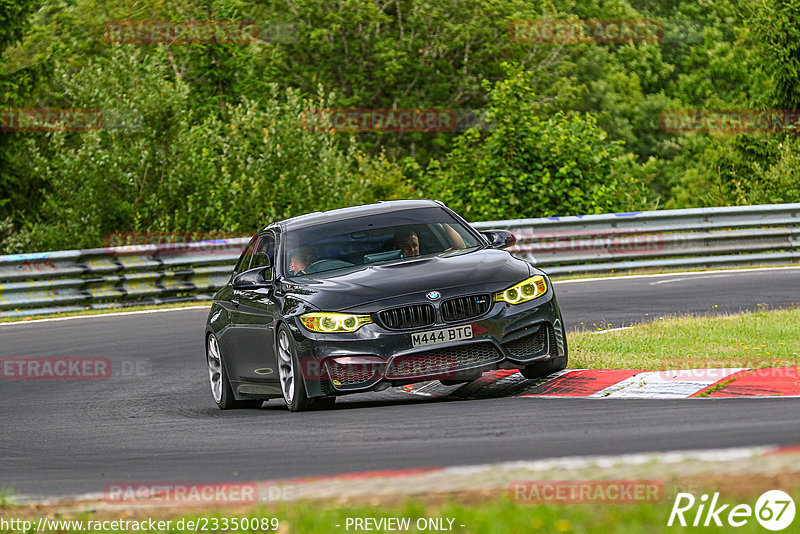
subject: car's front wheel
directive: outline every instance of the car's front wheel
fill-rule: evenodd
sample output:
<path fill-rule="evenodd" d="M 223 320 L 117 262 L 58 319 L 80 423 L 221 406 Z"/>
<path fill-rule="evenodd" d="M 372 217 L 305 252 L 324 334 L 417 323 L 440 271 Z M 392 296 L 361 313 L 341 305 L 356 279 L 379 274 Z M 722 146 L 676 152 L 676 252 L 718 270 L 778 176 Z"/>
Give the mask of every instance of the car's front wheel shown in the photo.
<path fill-rule="evenodd" d="M 281 325 L 278 332 L 277 348 L 278 358 L 278 368 L 281 390 L 289 410 L 295 412 L 316 409 L 327 409 L 332 408 L 335 402 L 335 397 L 309 398 L 306 390 L 304 381 L 301 375 L 301 368 L 292 337 L 286 325 Z"/>
<path fill-rule="evenodd" d="M 263 404 L 263 400 L 243 400 L 237 401 L 234 396 L 225 368 L 223 356 L 216 338 L 214 334 L 209 334 L 207 341 L 207 360 L 210 384 L 213 398 L 218 407 L 222 410 L 240 408 L 258 408 Z"/>
<path fill-rule="evenodd" d="M 543 362 L 538 362 L 520 369 L 520 373 L 527 379 L 535 379 L 542 378 L 558 371 L 565 369 L 567 364 L 566 357 L 559 357 Z"/>
<path fill-rule="evenodd" d="M 566 338 L 563 341 L 563 353 L 554 358 L 542 362 L 538 362 L 520 369 L 520 373 L 526 378 L 531 379 L 537 379 L 565 369 L 568 363 L 568 351 Z"/>

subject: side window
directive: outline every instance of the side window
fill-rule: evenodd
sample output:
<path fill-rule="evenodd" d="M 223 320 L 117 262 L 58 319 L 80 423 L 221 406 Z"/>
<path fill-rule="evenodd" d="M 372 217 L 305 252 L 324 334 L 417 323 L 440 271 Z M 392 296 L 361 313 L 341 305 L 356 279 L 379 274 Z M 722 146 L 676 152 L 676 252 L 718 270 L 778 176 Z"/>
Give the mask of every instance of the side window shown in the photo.
<path fill-rule="evenodd" d="M 250 267 L 251 269 L 259 267 L 271 267 L 273 264 L 275 245 L 274 236 L 270 233 L 269 233 L 259 236 L 258 243 L 255 249 Z"/>
<path fill-rule="evenodd" d="M 248 269 L 250 265 L 253 254 L 255 247 L 257 238 L 255 236 L 247 245 L 238 262 L 234 270 L 234 274 L 238 274 Z"/>

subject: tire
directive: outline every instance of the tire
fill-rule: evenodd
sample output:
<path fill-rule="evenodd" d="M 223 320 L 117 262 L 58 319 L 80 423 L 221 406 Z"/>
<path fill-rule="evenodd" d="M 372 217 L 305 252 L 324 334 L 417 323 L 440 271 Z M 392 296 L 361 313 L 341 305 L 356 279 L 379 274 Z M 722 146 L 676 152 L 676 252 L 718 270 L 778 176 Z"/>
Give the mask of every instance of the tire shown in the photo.
<path fill-rule="evenodd" d="M 520 369 L 520 373 L 527 379 L 535 379 L 542 378 L 551 374 L 562 370 L 566 368 L 568 363 L 568 352 L 566 336 L 564 336 L 564 354 L 545 361 L 535 363 Z"/>
<path fill-rule="evenodd" d="M 263 402 L 262 400 L 236 400 L 233 393 L 225 368 L 224 359 L 218 342 L 214 334 L 210 334 L 207 339 L 206 349 L 207 361 L 212 397 L 219 408 L 223 410 L 234 409 L 250 409 L 259 408 Z"/>
<path fill-rule="evenodd" d="M 285 325 L 281 325 L 278 330 L 276 351 L 277 351 L 278 372 L 281 390 L 288 409 L 293 412 L 332 409 L 337 398 L 331 397 L 309 398 L 306 389 L 304 381 L 299 370 L 301 369 L 292 336 L 288 329 Z"/>

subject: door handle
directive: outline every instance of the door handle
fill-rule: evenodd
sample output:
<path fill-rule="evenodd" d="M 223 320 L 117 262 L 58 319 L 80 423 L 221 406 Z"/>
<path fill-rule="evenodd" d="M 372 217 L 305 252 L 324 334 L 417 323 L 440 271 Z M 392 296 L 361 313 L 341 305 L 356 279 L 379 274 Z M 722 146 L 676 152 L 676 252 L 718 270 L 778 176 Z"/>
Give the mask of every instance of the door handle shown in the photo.
<path fill-rule="evenodd" d="M 231 302 L 234 307 L 238 308 L 240 304 L 238 299 L 232 299 Z"/>

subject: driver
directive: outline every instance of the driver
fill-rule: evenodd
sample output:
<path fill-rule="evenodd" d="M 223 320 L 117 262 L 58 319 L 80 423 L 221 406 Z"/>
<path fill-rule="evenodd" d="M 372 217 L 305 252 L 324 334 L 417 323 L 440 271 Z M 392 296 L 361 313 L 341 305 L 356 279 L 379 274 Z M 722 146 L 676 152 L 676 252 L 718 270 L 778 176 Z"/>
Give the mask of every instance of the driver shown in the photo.
<path fill-rule="evenodd" d="M 406 257 L 419 256 L 420 254 L 419 239 L 417 233 L 411 230 L 400 230 L 395 236 L 392 248 L 401 250 L 402 257 Z"/>
<path fill-rule="evenodd" d="M 316 256 L 313 250 L 309 247 L 300 247 L 291 254 L 290 259 L 289 270 L 293 277 L 306 274 L 305 269 L 316 260 Z"/>

